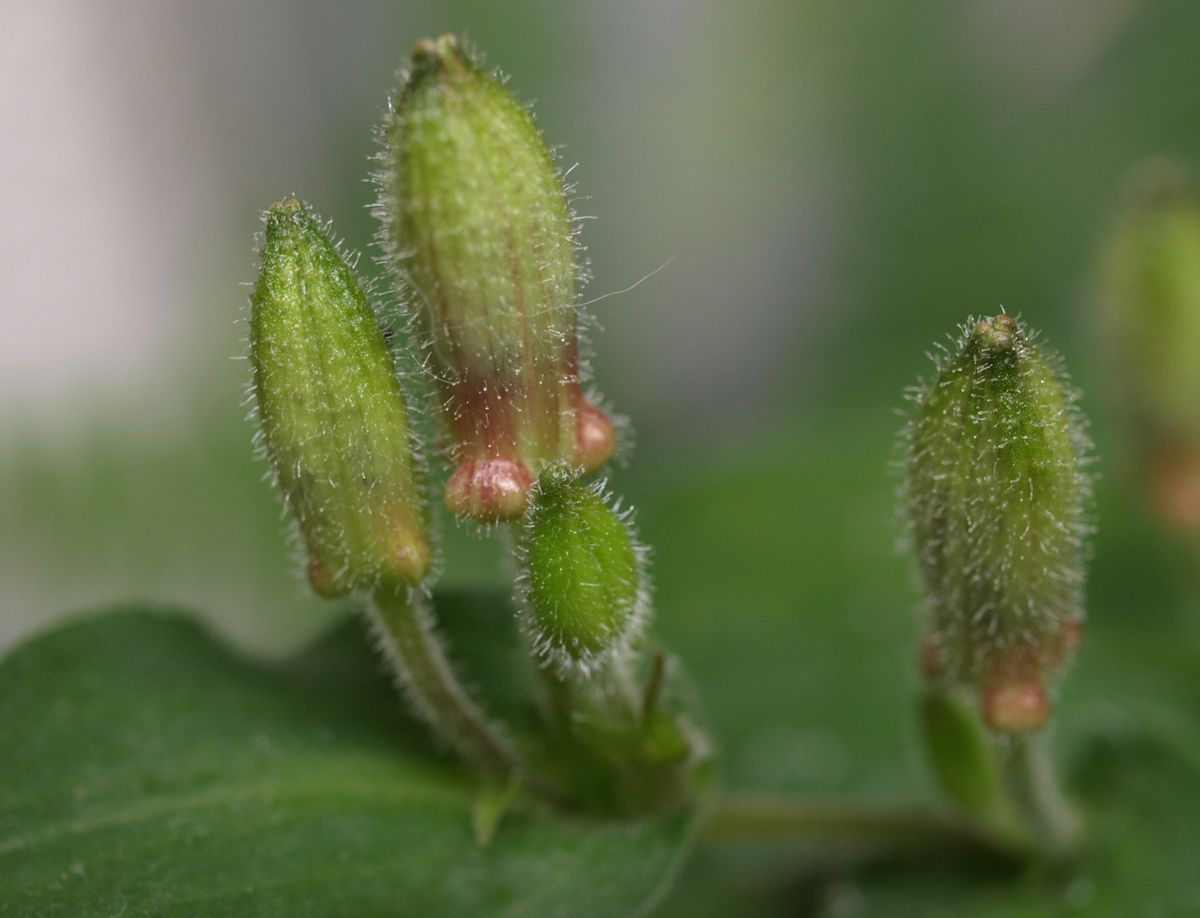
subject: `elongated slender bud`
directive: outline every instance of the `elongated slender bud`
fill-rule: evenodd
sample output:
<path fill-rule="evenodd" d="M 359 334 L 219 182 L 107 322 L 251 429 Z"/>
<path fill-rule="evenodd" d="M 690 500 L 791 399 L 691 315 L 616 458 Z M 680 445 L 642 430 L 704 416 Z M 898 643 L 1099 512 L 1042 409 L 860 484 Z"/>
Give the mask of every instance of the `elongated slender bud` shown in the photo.
<path fill-rule="evenodd" d="M 1082 617 L 1085 508 L 1091 485 L 1086 469 L 1089 446 L 1073 394 L 1055 360 L 1045 356 L 1015 318 L 1004 315 L 967 325 L 957 345 L 940 366 L 935 381 L 915 394 L 916 410 L 908 429 L 907 486 L 908 514 L 931 618 L 932 634 L 924 650 L 926 671 L 946 681 L 975 684 L 980 690 L 986 719 L 997 730 L 1022 731 L 1039 727 L 1050 714 L 1046 680 L 1078 638 Z"/>
<path fill-rule="evenodd" d="M 1112 231 L 1105 254 L 1101 283 L 1107 363 L 1120 383 L 1113 390 L 1149 481 L 1160 517 L 1182 528 L 1200 528 L 1200 204 L 1181 167 L 1160 158 L 1140 167 L 1131 184 L 1126 205 Z"/>
<path fill-rule="evenodd" d="M 520 551 L 523 568 L 521 584 L 522 616 L 539 654 L 563 670 L 575 670 L 586 674 L 627 647 L 647 617 L 647 602 L 640 552 L 626 516 L 611 508 L 600 486 L 586 483 L 578 472 L 562 467 L 552 467 L 543 472 L 531 494 Z"/>
<path fill-rule="evenodd" d="M 327 596 L 389 583 L 414 583 L 429 569 L 430 551 L 426 536 L 426 507 L 413 458 L 409 419 L 391 355 L 375 315 L 351 269 L 315 219 L 299 201 L 291 200 L 275 205 L 267 216 L 260 275 L 251 297 L 250 355 L 262 440 L 286 504 L 296 520 L 308 554 L 308 578 L 317 591 Z"/>
<path fill-rule="evenodd" d="M 446 503 L 453 512 L 483 520 L 510 519 L 523 513 L 529 490 L 544 465 L 560 462 L 591 472 L 602 467 L 614 451 L 616 436 L 612 420 L 584 396 L 579 356 L 576 245 L 562 177 L 532 118 L 496 76 L 486 73 L 461 50 L 453 35 L 417 43 L 408 79 L 395 101 L 385 130 L 379 213 L 394 264 L 416 305 L 416 313 L 430 343 L 430 365 L 440 389 L 457 465 L 445 491 Z"/>

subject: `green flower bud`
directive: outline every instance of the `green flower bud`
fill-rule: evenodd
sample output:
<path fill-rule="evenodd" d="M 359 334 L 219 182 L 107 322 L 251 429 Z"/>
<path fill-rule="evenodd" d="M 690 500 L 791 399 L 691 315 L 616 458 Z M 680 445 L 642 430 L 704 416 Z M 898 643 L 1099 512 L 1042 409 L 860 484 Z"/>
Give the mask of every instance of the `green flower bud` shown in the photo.
<path fill-rule="evenodd" d="M 600 485 L 586 483 L 579 472 L 560 466 L 545 470 L 532 490 L 519 551 L 523 568 L 520 584 L 523 623 L 539 656 L 566 671 L 572 670 L 587 674 L 624 651 L 642 627 L 649 606 L 642 568 L 643 551 L 637 544 L 626 514 L 611 507 Z"/>
<path fill-rule="evenodd" d="M 453 512 L 483 520 L 509 519 L 522 514 L 532 482 L 546 464 L 561 462 L 592 472 L 604 465 L 614 450 L 617 436 L 611 419 L 583 395 L 578 330 L 576 244 L 563 179 L 532 118 L 496 76 L 487 73 L 463 53 L 452 35 L 417 43 L 410 72 L 385 125 L 379 215 L 384 225 L 385 239 L 430 347 L 429 365 L 441 394 L 457 467 L 446 488 L 446 503 Z"/>
<path fill-rule="evenodd" d="M 430 550 L 426 535 L 426 511 L 410 439 L 410 424 L 391 354 L 373 311 L 352 270 L 314 218 L 299 201 L 291 200 L 275 205 L 267 215 L 259 278 L 251 297 L 250 354 L 262 441 L 285 501 L 295 519 L 308 554 L 308 576 L 315 590 L 326 596 L 388 583 L 414 583 L 429 570 Z"/>
<path fill-rule="evenodd" d="M 1148 471 L 1160 516 L 1184 528 L 1200 528 L 1200 368 L 1200 203 L 1179 166 L 1157 159 L 1138 170 L 1127 196 L 1128 200 L 1112 232 L 1105 253 L 1101 281 L 1107 366 L 1114 368 L 1122 384 L 1114 391 L 1133 437 L 1144 452 L 1139 458 Z"/>
<path fill-rule="evenodd" d="M 1075 400 L 1056 359 L 1046 357 L 1014 317 L 1002 315 L 967 326 L 955 348 L 942 362 L 934 382 L 914 393 L 916 409 L 908 428 L 906 507 L 931 618 L 932 634 L 923 651 L 926 671 L 939 679 L 976 685 L 981 690 L 985 718 L 996 729 L 1019 731 L 1041 726 L 1050 710 L 1044 677 L 1059 665 L 1077 636 L 1082 618 L 1084 540 L 1089 529 L 1084 515 L 1091 484 L 1086 468 L 1089 445 Z"/>

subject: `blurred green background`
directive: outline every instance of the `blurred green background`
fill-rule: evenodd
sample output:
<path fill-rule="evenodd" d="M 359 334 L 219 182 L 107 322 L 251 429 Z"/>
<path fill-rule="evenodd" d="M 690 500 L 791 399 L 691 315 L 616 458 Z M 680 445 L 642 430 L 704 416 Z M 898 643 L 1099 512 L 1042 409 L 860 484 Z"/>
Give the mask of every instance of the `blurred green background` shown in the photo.
<path fill-rule="evenodd" d="M 1093 259 L 1127 170 L 1147 155 L 1167 152 L 1200 164 L 1200 6 L 1185 0 L 1025 0 L 560 2 L 164 3 L 18 2 L 0 39 L 5 211 L 0 261 L 0 647 L 65 615 L 119 599 L 143 599 L 195 608 L 241 647 L 279 655 L 301 646 L 341 611 L 305 595 L 281 535 L 286 530 L 243 421 L 242 318 L 260 210 L 291 192 L 308 199 L 354 248 L 367 249 L 373 233 L 366 168 L 395 69 L 420 35 L 461 31 L 507 72 L 579 183 L 594 297 L 625 288 L 670 259 L 669 266 L 631 291 L 595 304 L 595 381 L 637 430 L 633 462 L 613 482 L 638 508 L 643 537 L 654 547 L 660 636 L 688 662 L 725 752 L 725 778 L 736 787 L 866 793 L 929 793 L 910 734 L 917 596 L 896 543 L 890 464 L 903 389 L 931 367 L 925 353 L 971 313 L 1020 312 L 1063 354 L 1084 391 L 1103 462 L 1088 641 L 1064 694 L 1059 739 L 1086 758 L 1098 726 L 1144 730 L 1152 707 L 1200 764 L 1196 554 L 1157 529 L 1126 472 L 1122 442 L 1107 420 L 1105 368 L 1090 356 Z M 906 914 L 903 897 L 864 911 L 867 894 L 823 873 L 792 877 L 782 893 L 767 856 L 723 860 L 727 899 L 706 885 L 703 863 L 685 876 L 678 914 L 723 914 L 747 889 L 789 914 L 803 902 L 832 914 Z M 1131 902 L 1200 907 L 1200 881 L 1182 868 L 1200 843 L 1172 807 L 1143 804 L 1159 821 L 1125 868 L 1144 880 Z M 448 584 L 499 583 L 503 562 L 493 545 L 448 526 Z M 1093 907 L 1109 873 L 1103 863 L 1067 904 Z M 995 914 L 1009 914 L 1007 892 L 987 893 Z M 1178 861 L 1153 856 L 1167 838 Z M 1195 767 L 1179 785 L 1198 790 Z"/>

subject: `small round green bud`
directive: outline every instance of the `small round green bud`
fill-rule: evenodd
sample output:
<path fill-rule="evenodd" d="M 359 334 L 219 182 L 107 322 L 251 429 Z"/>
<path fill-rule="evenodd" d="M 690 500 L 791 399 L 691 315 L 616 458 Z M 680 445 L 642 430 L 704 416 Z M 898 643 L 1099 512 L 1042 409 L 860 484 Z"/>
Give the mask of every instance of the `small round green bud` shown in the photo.
<path fill-rule="evenodd" d="M 603 466 L 616 448 L 614 423 L 584 395 L 578 333 L 576 239 L 562 176 L 534 121 L 497 76 L 486 72 L 462 50 L 453 35 L 417 43 L 406 82 L 394 101 L 384 130 L 378 214 L 384 225 L 384 239 L 429 345 L 428 366 L 439 389 L 457 466 L 446 488 L 445 501 L 454 513 L 488 521 L 513 518 L 523 513 L 529 491 L 543 466 L 560 462 L 591 472 Z"/>
<path fill-rule="evenodd" d="M 1084 541 L 1089 530 L 1085 513 L 1091 483 L 1085 468 L 1090 447 L 1075 400 L 1056 359 L 1045 356 L 1015 317 L 1003 315 L 968 324 L 953 350 L 941 361 L 935 381 L 915 392 L 916 409 L 907 430 L 907 514 L 932 621 L 924 652 L 926 672 L 936 679 L 975 684 L 981 692 L 986 720 L 997 729 L 1018 731 L 1041 726 L 1049 712 L 1044 674 L 1057 667 L 1076 640 L 1082 618 Z"/>
<path fill-rule="evenodd" d="M 563 669 L 588 673 L 625 650 L 644 622 L 648 605 L 642 567 L 642 551 L 637 544 L 626 514 L 611 507 L 600 485 L 586 483 L 579 472 L 558 465 L 545 470 L 532 490 L 520 546 L 523 569 L 520 584 L 523 622 L 539 656 Z"/>
<path fill-rule="evenodd" d="M 295 518 L 308 555 L 307 573 L 314 590 L 328 597 L 385 583 L 415 583 L 429 568 L 430 550 L 426 535 L 426 507 L 413 454 L 409 420 L 393 360 L 375 314 L 349 266 L 313 216 L 299 201 L 289 200 L 274 206 L 267 215 L 259 278 L 251 296 L 250 355 L 262 442 L 286 503 Z"/>
<path fill-rule="evenodd" d="M 1100 283 L 1106 363 L 1121 381 L 1112 393 L 1142 454 L 1138 458 L 1146 471 L 1160 516 L 1181 528 L 1200 528 L 1200 332 L 1200 204 L 1183 168 L 1169 161 L 1156 159 L 1139 168 L 1130 184 L 1125 205 L 1115 223 L 1105 250 Z"/>

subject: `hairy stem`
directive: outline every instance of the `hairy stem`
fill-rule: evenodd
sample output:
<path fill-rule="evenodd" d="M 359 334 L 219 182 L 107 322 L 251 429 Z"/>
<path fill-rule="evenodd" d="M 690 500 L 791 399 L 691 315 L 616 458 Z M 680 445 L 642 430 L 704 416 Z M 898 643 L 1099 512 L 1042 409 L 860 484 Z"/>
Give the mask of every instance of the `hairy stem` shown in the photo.
<path fill-rule="evenodd" d="M 414 709 L 443 735 L 464 755 L 498 777 L 506 779 L 521 771 L 515 750 L 471 699 L 456 677 L 434 632 L 430 614 L 423 596 L 405 587 L 384 587 L 376 590 L 369 605 L 372 622 L 395 672 Z"/>
<path fill-rule="evenodd" d="M 1079 827 L 1077 818 L 1069 802 L 1064 795 L 1054 773 L 1052 763 L 1041 738 L 1036 735 L 1016 734 L 1008 738 L 999 751 L 1003 770 L 1011 798 L 1035 846 L 1051 856 L 1061 856 L 1069 853 L 1077 840 Z"/>

